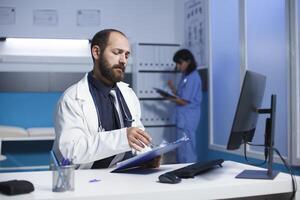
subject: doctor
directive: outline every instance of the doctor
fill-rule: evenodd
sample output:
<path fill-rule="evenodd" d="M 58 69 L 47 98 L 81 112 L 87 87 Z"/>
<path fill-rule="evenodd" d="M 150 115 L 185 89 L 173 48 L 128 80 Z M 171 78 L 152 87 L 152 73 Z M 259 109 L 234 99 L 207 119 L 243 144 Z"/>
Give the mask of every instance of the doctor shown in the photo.
<path fill-rule="evenodd" d="M 189 50 L 185 49 L 181 49 L 174 54 L 173 60 L 176 64 L 176 68 L 182 73 L 181 80 L 176 88 L 171 80 L 168 81 L 168 85 L 176 98 L 167 98 L 176 104 L 175 111 L 173 114 L 173 119 L 175 120 L 177 136 L 178 137 L 186 136 L 190 138 L 190 142 L 185 145 L 180 146 L 177 151 L 177 162 L 181 163 L 192 162 L 197 162 L 196 141 L 196 130 L 200 119 L 201 113 L 200 105 L 202 96 L 201 87 L 201 79 L 196 69 L 196 62 L 193 55 Z"/>
<path fill-rule="evenodd" d="M 118 162 L 123 160 L 132 156 L 132 150 L 140 151 L 150 144 L 151 138 L 145 131 L 140 119 L 141 115 L 140 105 L 137 97 L 133 91 L 126 83 L 122 82 L 130 53 L 130 47 L 128 39 L 122 32 L 112 29 L 107 29 L 96 33 L 91 42 L 91 53 L 94 65 L 92 71 L 87 74 L 77 83 L 66 90 L 60 99 L 58 103 L 55 122 L 55 128 L 56 136 L 53 149 L 60 160 L 63 158 L 71 160 L 74 164 L 78 164 L 80 168 L 105 168 L 113 166 Z M 157 167 L 160 161 L 156 159 L 151 167 Z"/>

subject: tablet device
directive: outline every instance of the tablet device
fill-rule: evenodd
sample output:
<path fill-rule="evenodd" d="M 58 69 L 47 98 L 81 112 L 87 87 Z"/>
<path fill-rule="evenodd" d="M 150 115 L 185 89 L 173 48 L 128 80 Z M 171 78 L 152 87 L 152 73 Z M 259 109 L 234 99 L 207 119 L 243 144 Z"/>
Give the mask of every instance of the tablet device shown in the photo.
<path fill-rule="evenodd" d="M 153 88 L 154 90 L 162 96 L 165 97 L 175 98 L 177 97 L 169 93 L 168 92 L 158 88 Z"/>

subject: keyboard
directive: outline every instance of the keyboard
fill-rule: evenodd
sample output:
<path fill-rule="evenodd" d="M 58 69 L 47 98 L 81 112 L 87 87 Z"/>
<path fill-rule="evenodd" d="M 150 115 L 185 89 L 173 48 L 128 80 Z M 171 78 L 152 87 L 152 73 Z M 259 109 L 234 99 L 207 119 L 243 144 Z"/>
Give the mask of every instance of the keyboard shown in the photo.
<path fill-rule="evenodd" d="M 215 160 L 211 160 L 207 161 L 197 162 L 175 170 L 166 173 L 171 174 L 172 174 L 180 178 L 194 178 L 194 176 L 198 175 L 218 166 L 222 167 L 222 163 L 225 161 L 222 159 L 217 159 Z"/>

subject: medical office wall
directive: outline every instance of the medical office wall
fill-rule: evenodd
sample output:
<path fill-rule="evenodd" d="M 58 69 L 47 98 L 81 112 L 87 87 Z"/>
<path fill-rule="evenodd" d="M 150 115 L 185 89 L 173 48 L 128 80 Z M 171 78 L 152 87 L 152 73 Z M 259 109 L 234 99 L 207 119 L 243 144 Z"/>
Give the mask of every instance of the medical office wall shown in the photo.
<path fill-rule="evenodd" d="M 262 108 L 268 108 L 270 105 L 271 94 L 277 94 L 277 112 L 275 130 L 275 146 L 281 153 L 286 158 L 294 165 L 299 165 L 299 116 L 299 51 L 298 34 L 299 12 L 298 8 L 299 0 L 285 1 L 287 0 L 253 0 L 249 1 L 241 0 L 237 0 L 221 1 L 214 0 L 209 1 L 210 35 L 210 65 L 209 69 L 210 87 L 209 106 L 210 114 L 210 125 L 209 148 L 215 151 L 210 151 L 211 155 L 221 155 L 217 152 L 227 152 L 226 147 L 244 75 L 246 70 L 251 70 L 266 75 L 267 79 L 265 94 L 263 99 Z M 253 142 L 256 144 L 263 144 L 264 140 L 265 116 L 260 114 L 256 131 Z M 263 159 L 263 149 L 251 147 L 248 155 L 254 158 Z M 243 155 L 242 151 L 233 152 L 238 155 Z M 279 162 L 278 156 L 276 156 L 274 161 Z"/>
<path fill-rule="evenodd" d="M 10 72 L 14 71 L 61 72 L 85 72 L 91 69 L 92 60 L 90 58 L 89 46 L 88 41 L 97 31 L 107 28 L 113 28 L 122 30 L 129 38 L 132 43 L 144 42 L 149 43 L 181 43 L 179 35 L 183 32 L 182 28 L 181 15 L 177 15 L 179 0 L 166 0 L 161 2 L 141 0 L 123 1 L 119 0 L 105 1 L 91 0 L 87 2 L 82 0 L 46 1 L 30 0 L 26 1 L 16 0 L 0 0 L 0 39 L 0 71 L 6 71 Z M 64 40 L 52 41 L 37 40 L 28 42 L 10 41 L 9 38 L 62 39 L 74 39 L 69 41 Z M 131 62 L 128 67 L 127 72 L 131 71 Z"/>
<path fill-rule="evenodd" d="M 0 33 L 1 37 L 19 37 L 42 38 L 57 38 L 80 39 L 90 39 L 96 31 L 106 28 L 116 28 L 125 32 L 129 37 L 138 41 L 149 42 L 157 41 L 158 42 L 174 42 L 174 10 L 175 0 L 166 0 L 158 2 L 154 1 L 138 0 L 125 1 L 115 0 L 106 1 L 92 0 L 87 1 L 81 0 L 65 0 L 61 1 L 57 0 L 50 1 L 42 0 L 29 0 L 25 1 L 19 0 L 0 0 Z"/>
<path fill-rule="evenodd" d="M 83 39 L 90 39 L 98 31 L 105 28 L 114 28 L 122 30 L 129 38 L 132 44 L 137 42 L 160 43 L 178 43 L 179 34 L 183 32 L 182 28 L 182 22 L 178 22 L 179 17 L 175 14 L 179 8 L 177 0 L 152 1 L 140 0 L 117 0 L 107 1 L 91 0 L 87 1 L 79 0 L 57 0 L 49 1 L 29 0 L 25 1 L 19 0 L 0 0 L 0 37 L 8 39 L 0 42 L 0 68 L 1 84 L 0 89 L 8 99 L 12 97 L 14 92 L 43 92 L 43 95 L 48 95 L 49 92 L 62 92 L 70 83 L 79 79 L 83 73 L 88 72 L 92 67 L 92 61 L 90 57 L 90 50 L 88 41 Z M 14 109 L 21 105 L 25 102 L 20 99 L 18 106 L 4 104 L 6 109 Z M 26 41 L 20 40 L 15 40 L 11 41 L 10 38 L 34 38 L 35 40 Z M 130 60 L 126 73 L 131 73 L 132 61 Z M 52 125 L 52 116 L 47 116 L 47 124 Z M 2 116 L 5 122 L 9 121 L 6 116 Z M 56 40 L 42 40 L 44 39 L 58 39 Z M 61 39 L 73 39 L 71 40 L 59 40 Z M 30 123 L 25 125 L 30 126 Z"/>
<path fill-rule="evenodd" d="M 92 69 L 92 63 L 88 41 L 97 31 L 107 28 L 119 29 L 127 35 L 131 43 L 143 42 L 154 43 L 180 43 L 178 35 L 182 31 L 182 24 L 177 22 L 176 12 L 178 1 L 174 0 L 155 1 L 139 0 L 113 0 L 109 1 L 93 0 L 86 1 L 82 0 L 55 0 L 51 1 L 39 0 L 0 0 L 0 37 L 9 39 L 0 42 L 0 124 L 5 125 L 19 126 L 24 128 L 46 126 L 53 126 L 54 111 L 56 103 L 64 89 L 72 82 L 76 82 L 86 72 Z M 126 77 L 131 77 L 132 60 L 126 70 Z M 36 38 L 29 41 L 11 40 L 9 38 Z M 63 83 L 58 85 L 59 81 Z"/>

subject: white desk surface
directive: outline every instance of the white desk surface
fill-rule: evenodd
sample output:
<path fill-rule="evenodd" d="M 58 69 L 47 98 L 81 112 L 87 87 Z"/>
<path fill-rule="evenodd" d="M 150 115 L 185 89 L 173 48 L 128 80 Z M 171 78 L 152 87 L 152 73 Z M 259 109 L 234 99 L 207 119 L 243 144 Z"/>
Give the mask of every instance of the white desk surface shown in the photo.
<path fill-rule="evenodd" d="M 182 179 L 181 183 L 175 184 L 163 184 L 158 182 L 158 176 L 168 171 L 184 166 L 183 164 L 171 165 L 161 165 L 159 169 L 152 170 L 152 173 L 142 174 L 108 173 L 113 169 L 87 170 L 75 170 L 75 191 L 71 192 L 66 192 L 56 193 L 52 192 L 52 175 L 51 171 L 28 172 L 8 173 L 0 173 L 0 181 L 5 181 L 13 179 L 27 180 L 33 183 L 35 187 L 35 191 L 28 194 L 13 196 L 0 195 L 0 200 L 11 199 L 21 200 L 44 199 L 70 199 L 87 200 L 97 199 L 104 200 L 147 199 L 151 200 L 160 199 L 173 199 L 171 200 L 182 199 L 188 200 L 195 199 L 220 199 L 270 194 L 285 193 L 292 191 L 291 178 L 289 174 L 281 173 L 273 180 L 236 179 L 235 176 L 245 169 L 256 169 L 258 168 L 230 161 L 225 161 L 222 168 L 217 168 L 204 174 L 198 176 L 193 179 Z M 90 179 L 102 179 L 98 182 L 89 183 Z"/>

